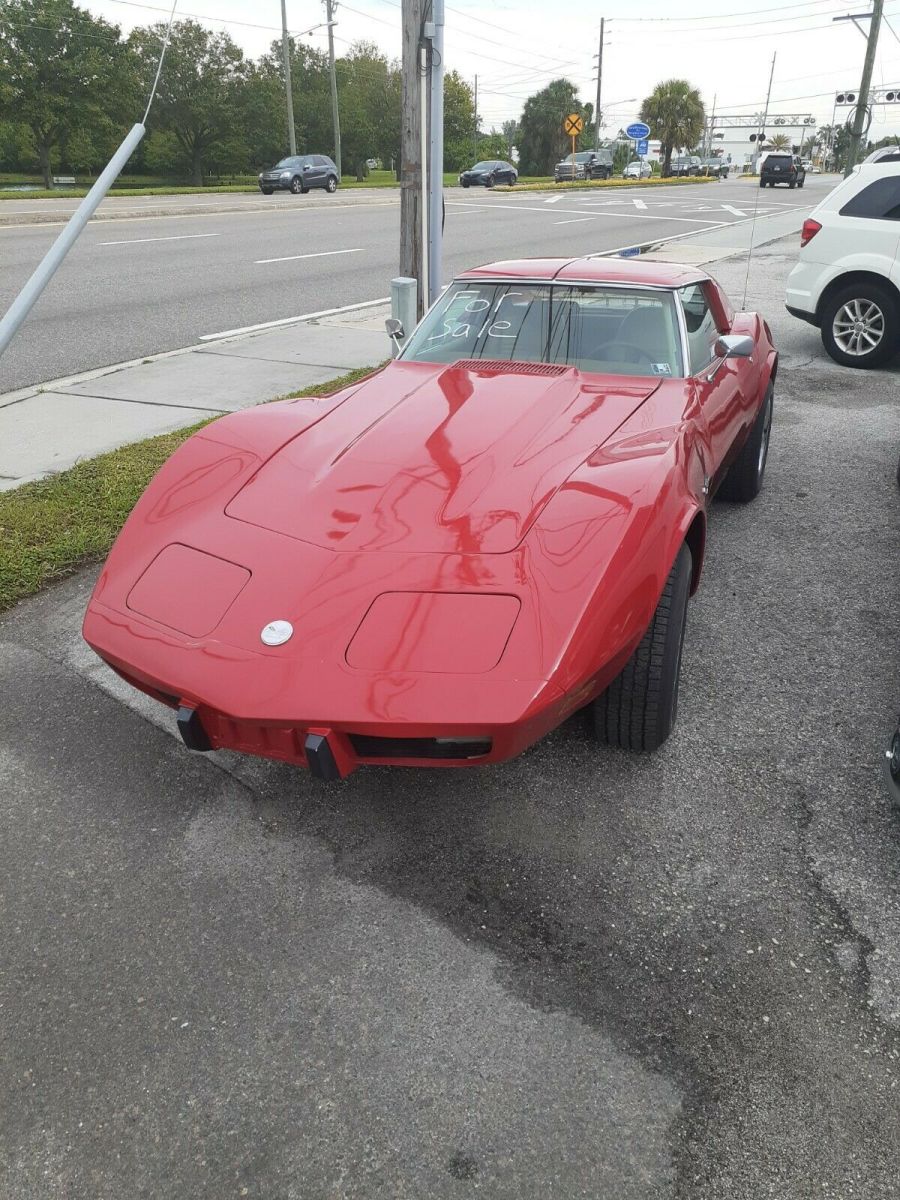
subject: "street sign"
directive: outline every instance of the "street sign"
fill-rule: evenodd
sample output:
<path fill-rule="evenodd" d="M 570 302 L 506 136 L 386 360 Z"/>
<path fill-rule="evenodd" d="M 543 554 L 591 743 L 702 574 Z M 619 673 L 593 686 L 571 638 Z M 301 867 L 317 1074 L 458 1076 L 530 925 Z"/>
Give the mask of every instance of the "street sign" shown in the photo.
<path fill-rule="evenodd" d="M 625 133 L 628 137 L 634 140 L 649 138 L 650 134 L 650 128 L 645 122 L 635 122 L 626 127 Z"/>
<path fill-rule="evenodd" d="M 582 117 L 577 114 L 570 114 L 565 118 L 564 125 L 564 130 L 567 135 L 575 137 L 583 131 L 584 125 Z"/>
<path fill-rule="evenodd" d="M 646 156 L 649 151 L 649 139 L 645 137 L 638 140 L 637 145 L 637 154 L 642 157 Z"/>
<path fill-rule="evenodd" d="M 631 247 L 619 251 L 618 253 L 620 257 L 631 257 L 640 255 L 640 247 Z"/>

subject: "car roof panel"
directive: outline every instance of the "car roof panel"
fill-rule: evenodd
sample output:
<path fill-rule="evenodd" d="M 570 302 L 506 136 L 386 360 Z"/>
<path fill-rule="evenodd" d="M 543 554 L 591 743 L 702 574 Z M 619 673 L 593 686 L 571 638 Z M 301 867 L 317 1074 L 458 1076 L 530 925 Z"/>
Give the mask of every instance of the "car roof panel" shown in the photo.
<path fill-rule="evenodd" d="M 560 283 L 573 282 L 610 282 L 674 288 L 708 280 L 710 275 L 697 267 L 645 259 L 609 257 L 572 258 L 542 258 L 500 261 L 483 265 L 459 274 L 460 279 L 483 277 L 538 280 Z"/>

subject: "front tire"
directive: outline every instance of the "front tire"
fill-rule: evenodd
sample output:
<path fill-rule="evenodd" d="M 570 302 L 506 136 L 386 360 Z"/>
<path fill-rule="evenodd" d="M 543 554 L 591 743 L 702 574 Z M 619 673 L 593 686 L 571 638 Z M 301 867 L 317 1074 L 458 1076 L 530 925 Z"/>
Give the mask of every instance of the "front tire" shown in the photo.
<path fill-rule="evenodd" d="M 760 180 L 759 186 L 762 190 L 766 187 L 766 183 L 764 180 Z"/>
<path fill-rule="evenodd" d="M 692 556 L 686 544 L 682 544 L 671 570 L 651 622 L 639 645 L 621 673 L 592 704 L 595 736 L 604 744 L 636 751 L 654 751 L 667 739 L 675 724 L 683 642 L 692 572 Z"/>
<path fill-rule="evenodd" d="M 263 195 L 269 196 L 273 194 L 274 189 L 270 187 L 264 187 L 260 189 Z"/>
<path fill-rule="evenodd" d="M 884 289 L 873 283 L 858 283 L 840 290 L 831 297 L 822 310 L 821 335 L 824 347 L 831 358 L 842 365 L 864 369 L 880 366 L 890 360 L 900 347 L 900 310 L 894 297 Z"/>
<path fill-rule="evenodd" d="M 518 180 L 518 176 L 514 173 L 510 176 L 509 185 L 511 187 L 516 185 Z"/>
<path fill-rule="evenodd" d="M 337 190 L 338 182 L 336 177 L 332 175 L 329 175 L 326 182 L 325 190 L 330 194 L 334 194 Z"/>
<path fill-rule="evenodd" d="M 767 388 L 762 406 L 749 435 L 740 453 L 728 470 L 719 490 L 719 495 L 724 499 L 746 504 L 755 498 L 761 491 L 768 453 L 774 403 L 774 388 L 771 381 Z"/>
<path fill-rule="evenodd" d="M 291 179 L 290 186 L 290 190 L 294 195 L 303 193 L 305 190 L 302 185 L 301 179 L 297 176 L 296 176 Z"/>

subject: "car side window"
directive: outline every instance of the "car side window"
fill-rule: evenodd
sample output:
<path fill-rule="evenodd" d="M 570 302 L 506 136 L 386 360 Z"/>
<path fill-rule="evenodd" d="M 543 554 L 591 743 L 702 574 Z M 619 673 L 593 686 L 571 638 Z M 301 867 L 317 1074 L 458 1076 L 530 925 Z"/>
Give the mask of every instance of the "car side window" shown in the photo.
<path fill-rule="evenodd" d="M 715 356 L 714 347 L 719 335 L 714 316 L 702 285 L 696 284 L 680 289 L 680 296 L 685 318 L 691 374 L 696 374 L 709 364 Z"/>
<path fill-rule="evenodd" d="M 876 219 L 900 221 L 900 175 L 877 180 L 866 187 L 849 200 L 839 211 L 842 216 L 864 217 Z"/>

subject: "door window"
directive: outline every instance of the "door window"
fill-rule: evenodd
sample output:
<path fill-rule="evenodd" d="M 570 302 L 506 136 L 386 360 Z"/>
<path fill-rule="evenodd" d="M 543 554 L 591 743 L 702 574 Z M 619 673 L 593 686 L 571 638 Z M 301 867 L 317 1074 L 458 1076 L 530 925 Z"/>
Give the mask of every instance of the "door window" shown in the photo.
<path fill-rule="evenodd" d="M 868 185 L 839 210 L 841 216 L 864 217 L 885 220 L 900 221 L 900 174 L 880 179 Z"/>
<path fill-rule="evenodd" d="M 715 356 L 714 347 L 719 334 L 712 311 L 702 285 L 696 284 L 679 290 L 685 318 L 691 374 L 697 374 L 712 361 Z"/>

